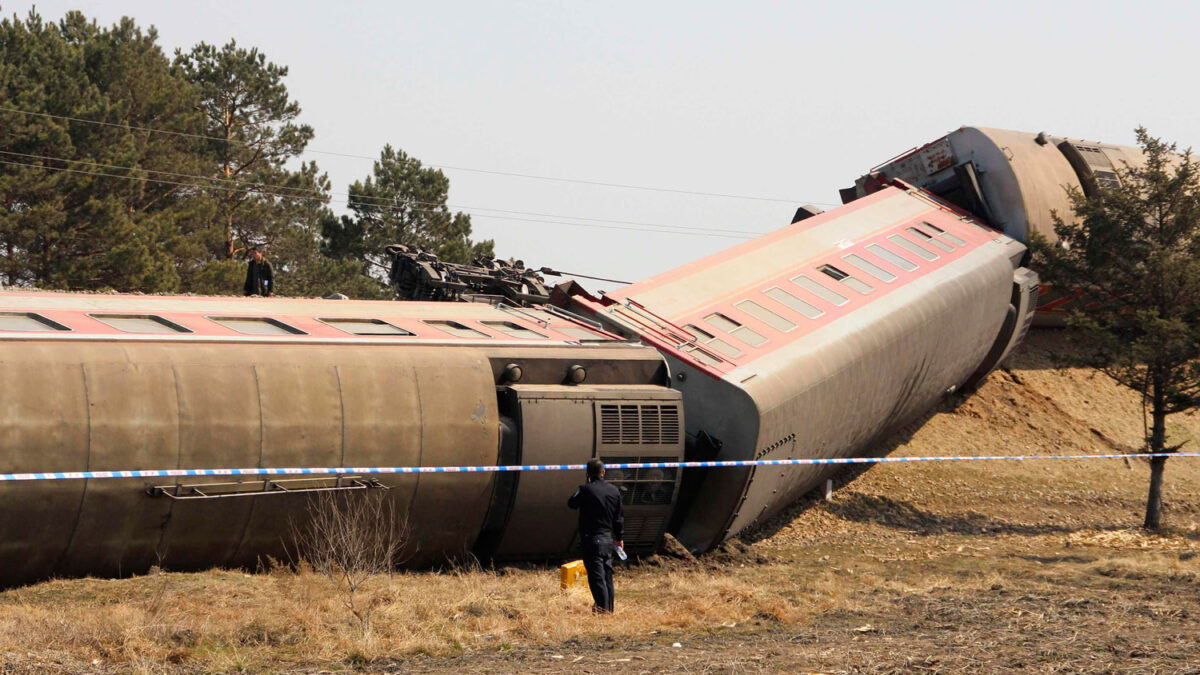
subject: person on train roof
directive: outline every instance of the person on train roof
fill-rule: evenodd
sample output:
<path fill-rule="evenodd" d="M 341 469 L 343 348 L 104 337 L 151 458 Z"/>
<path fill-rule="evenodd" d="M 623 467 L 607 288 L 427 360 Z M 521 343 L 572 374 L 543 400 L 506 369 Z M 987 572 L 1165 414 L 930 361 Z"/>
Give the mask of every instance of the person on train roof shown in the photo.
<path fill-rule="evenodd" d="M 256 296 L 268 297 L 274 295 L 275 288 L 272 265 L 265 258 L 263 252 L 257 247 L 252 247 L 251 252 L 251 258 L 248 263 L 246 279 L 244 286 L 244 292 L 246 296 Z"/>

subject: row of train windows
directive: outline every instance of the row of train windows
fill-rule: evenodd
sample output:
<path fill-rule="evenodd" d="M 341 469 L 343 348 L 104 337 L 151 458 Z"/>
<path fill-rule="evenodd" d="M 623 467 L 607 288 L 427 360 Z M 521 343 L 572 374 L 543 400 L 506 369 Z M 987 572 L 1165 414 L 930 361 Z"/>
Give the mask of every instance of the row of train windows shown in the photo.
<path fill-rule="evenodd" d="M 759 347 L 768 339 L 758 332 L 721 313 L 713 313 L 703 317 L 706 323 L 752 347 Z M 931 247 L 947 252 L 966 245 L 965 241 L 930 223 L 922 221 L 919 227 L 907 227 L 907 232 Z M 780 332 L 788 332 L 797 327 L 796 323 L 753 300 L 735 301 L 734 306 L 746 314 Z M 769 298 L 807 318 L 814 319 L 823 315 L 826 311 L 778 286 L 773 286 L 761 292 Z M 849 302 L 848 298 L 822 285 L 805 275 L 790 278 L 792 283 L 816 297 L 834 306 L 841 306 Z M 871 285 L 836 266 L 826 264 L 818 266 L 817 270 L 857 293 L 865 295 L 875 290 Z M 742 351 L 716 335 L 693 324 L 685 326 L 695 334 L 698 342 L 728 357 L 739 357 Z M 898 276 L 857 254 L 848 254 L 842 258 L 851 266 L 871 277 L 890 284 Z M 880 244 L 865 245 L 865 250 L 903 271 L 915 271 L 919 265 L 898 253 Z M 940 257 L 938 253 L 907 238 L 894 234 L 887 237 L 889 242 L 922 260 L 933 261 Z M 697 351 L 692 353 L 702 360 L 716 362 Z"/>
<path fill-rule="evenodd" d="M 154 315 L 108 314 L 89 314 L 88 316 L 124 332 L 150 334 L 190 333 L 194 331 L 168 319 Z M 213 316 L 206 319 L 240 333 L 250 335 L 306 335 L 304 331 L 272 318 L 262 317 L 223 317 Z M 414 333 L 379 319 L 341 318 L 320 318 L 321 322 L 351 334 L 363 336 L 415 336 Z M 70 331 L 67 326 L 32 312 L 0 312 L 0 331 Z M 455 337 L 485 339 L 492 336 L 458 322 L 447 320 L 429 320 L 422 322 Z M 524 339 L 548 339 L 545 335 L 510 321 L 480 321 L 484 325 L 508 336 Z M 596 338 L 594 334 L 580 330 L 576 333 L 569 328 L 562 328 L 562 332 L 581 338 Z"/>

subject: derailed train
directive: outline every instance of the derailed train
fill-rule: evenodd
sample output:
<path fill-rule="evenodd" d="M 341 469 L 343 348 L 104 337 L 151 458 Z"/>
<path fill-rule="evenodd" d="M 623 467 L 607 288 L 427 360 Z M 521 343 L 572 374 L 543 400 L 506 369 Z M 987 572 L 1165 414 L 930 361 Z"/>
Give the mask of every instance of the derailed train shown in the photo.
<path fill-rule="evenodd" d="M 597 298 L 570 283 L 556 287 L 548 304 L 410 302 L 87 295 L 5 291 L 0 299 L 0 473 L 125 469 L 329 466 L 450 466 L 581 463 L 592 457 L 623 461 L 726 460 L 854 456 L 933 406 L 946 392 L 978 382 L 1019 343 L 1030 323 L 1039 287 L 1021 243 L 916 188 L 897 181 L 836 210 L 816 214 L 721 253 Z M 62 480 L 0 483 L 0 583 L 15 584 L 55 575 L 121 575 L 159 565 L 173 570 L 251 564 L 269 555 L 280 558 L 293 522 L 302 521 L 312 491 L 374 492 L 393 502 L 411 527 L 405 559 L 416 565 L 465 554 L 494 559 L 561 558 L 575 546 L 575 525 L 564 501 L 579 479 L 572 471 L 313 477 Z M 778 512 L 824 478 L 830 467 L 613 471 L 627 504 L 626 548 L 653 551 L 667 530 L 696 552 L 707 549 Z"/>
<path fill-rule="evenodd" d="M 1117 186 L 1121 170 L 1141 167 L 1145 160 L 1141 148 L 1055 136 L 1048 134 L 964 126 L 938 139 L 915 148 L 881 164 L 856 180 L 853 186 L 840 191 L 844 204 L 856 200 L 898 179 L 921 188 L 965 210 L 984 223 L 1025 244 L 1033 232 L 1055 242 L 1054 214 L 1069 222 L 1075 219 L 1068 190 L 1091 196 L 1098 190 Z M 1036 322 L 1041 325 L 1062 325 L 1076 295 L 1069 290 L 1042 286 Z"/>

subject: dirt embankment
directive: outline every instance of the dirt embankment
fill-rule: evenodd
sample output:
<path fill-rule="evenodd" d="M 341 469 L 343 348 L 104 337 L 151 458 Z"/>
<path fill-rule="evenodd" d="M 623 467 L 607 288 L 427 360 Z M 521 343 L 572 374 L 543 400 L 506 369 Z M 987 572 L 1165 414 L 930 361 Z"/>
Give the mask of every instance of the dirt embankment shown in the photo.
<path fill-rule="evenodd" d="M 815 496 L 719 552 L 696 561 L 666 560 L 617 570 L 617 614 L 594 617 L 585 589 L 559 591 L 556 569 L 464 569 L 449 573 L 405 573 L 372 579 L 355 602 L 371 609 L 365 626 L 349 612 L 344 591 L 320 574 L 282 569 L 257 575 L 234 571 L 158 575 L 122 580 L 63 580 L 0 593 L 0 672 L 227 672 L 231 671 L 512 672 L 914 672 L 1200 672 L 1200 461 L 1179 459 L 1167 463 L 1166 532 L 1155 536 L 1138 531 L 1149 469 L 1140 461 L 1105 460 L 884 464 L 844 479 L 830 502 Z M 1048 353 L 1063 348 L 1056 333 L 1036 333 L 1012 362 L 967 399 L 954 400 L 885 442 L 884 450 L 906 456 L 1098 454 L 1137 449 L 1144 433 L 1137 396 L 1086 370 L 1054 370 Z M 1200 438 L 1200 416 L 1175 417 L 1169 430 L 1176 441 Z"/>

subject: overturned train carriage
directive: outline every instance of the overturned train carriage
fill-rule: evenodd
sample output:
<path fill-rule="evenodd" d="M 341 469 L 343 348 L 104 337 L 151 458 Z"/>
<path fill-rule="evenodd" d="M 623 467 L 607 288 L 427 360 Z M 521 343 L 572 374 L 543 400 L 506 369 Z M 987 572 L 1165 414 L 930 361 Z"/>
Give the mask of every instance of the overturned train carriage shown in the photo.
<path fill-rule="evenodd" d="M 971 213 L 974 217 L 1023 243 L 1034 233 L 1054 242 L 1054 214 L 1070 222 L 1074 216 L 1069 196 L 1070 190 L 1093 196 L 1098 190 L 1119 185 L 1121 171 L 1142 166 L 1145 160 L 1141 148 L 1034 133 L 980 127 L 964 126 L 934 141 L 915 148 L 872 169 L 840 193 L 845 204 L 873 193 L 897 179 L 921 188 Z M 1036 321 L 1040 325 L 1061 326 L 1077 295 L 1067 289 L 1042 288 Z"/>
<path fill-rule="evenodd" d="M 8 291 L 0 297 L 0 473 L 178 468 L 436 466 L 644 461 L 850 456 L 930 408 L 948 390 L 971 383 L 993 368 L 1022 337 L 1037 279 L 1020 266 L 1024 247 L 911 189 L 888 187 L 853 203 L 600 299 L 569 286 L 556 290 L 555 305 L 516 308 L 504 304 L 79 295 Z M 176 570 L 251 563 L 281 555 L 316 491 L 337 491 L 350 500 L 369 491 L 393 502 L 411 530 L 404 558 L 415 565 L 468 554 L 501 560 L 563 557 L 577 545 L 574 520 L 564 501 L 581 478 L 572 472 L 358 475 L 336 478 L 303 477 L 56 480 L 0 483 L 0 583 L 14 584 L 55 575 L 140 573 L 155 564 Z M 819 468 L 645 469 L 609 475 L 625 496 L 627 547 L 640 552 L 654 549 L 668 528 L 692 549 L 703 550 L 780 510 L 823 478 Z"/>
<path fill-rule="evenodd" d="M 164 468 L 452 466 L 564 462 L 582 463 L 597 453 L 620 457 L 649 455 L 674 462 L 682 458 L 683 411 L 657 351 L 632 344 L 559 311 L 500 307 L 478 304 L 137 297 L 8 292 L 0 295 L 0 473 Z M 260 478 L 104 479 L 3 483 L 0 491 L 0 580 L 9 584 L 55 575 L 115 575 L 143 571 L 155 563 L 174 570 L 252 564 L 269 556 L 283 559 L 294 528 L 305 520 L 310 497 L 317 491 L 340 491 L 349 499 L 371 491 L 392 502 L 410 530 L 403 558 L 415 565 L 463 555 L 518 557 L 559 557 L 571 549 L 575 532 L 563 504 L 580 477 L 563 473 L 351 475 L 337 479 L 283 475 Z M 628 493 L 629 543 L 634 550 L 656 547 L 670 512 L 678 475 L 664 472 L 634 475 L 619 483 Z M 607 433 L 610 418 L 631 408 L 643 415 L 633 435 Z"/>
<path fill-rule="evenodd" d="M 577 292 L 573 302 L 613 330 L 653 345 L 663 354 L 686 409 L 689 459 L 739 460 L 848 457 L 870 450 L 874 442 L 930 409 L 946 392 L 978 382 L 1020 342 L 1029 326 L 1038 287 L 1036 275 L 1020 265 L 1027 249 L 1016 241 L 938 203 L 918 190 L 886 187 L 850 205 L 805 219 L 781 230 L 598 299 Z M 703 550 L 771 516 L 814 487 L 834 469 L 827 466 L 761 467 L 741 469 L 719 468 L 690 471 L 684 477 L 674 529 L 678 538 L 693 550 Z"/>

